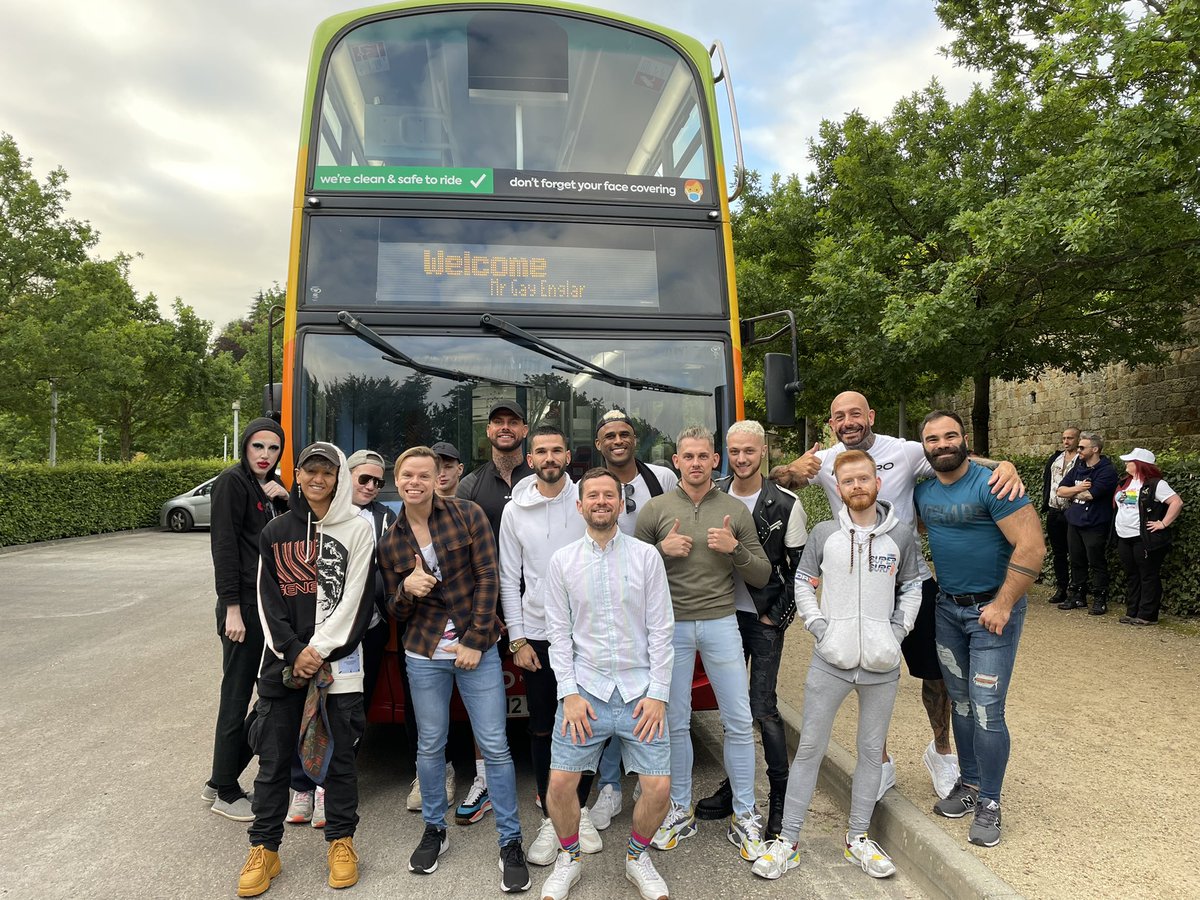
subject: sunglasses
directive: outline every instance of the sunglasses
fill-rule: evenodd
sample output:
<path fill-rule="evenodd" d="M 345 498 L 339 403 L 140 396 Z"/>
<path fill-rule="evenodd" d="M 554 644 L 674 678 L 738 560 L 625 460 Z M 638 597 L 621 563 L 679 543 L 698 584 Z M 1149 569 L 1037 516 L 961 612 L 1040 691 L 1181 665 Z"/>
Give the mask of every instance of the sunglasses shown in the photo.
<path fill-rule="evenodd" d="M 368 483 L 372 483 L 377 490 L 382 489 L 385 483 L 383 479 L 363 473 L 359 475 L 357 479 L 358 484 L 365 487 Z"/>
<path fill-rule="evenodd" d="M 625 499 L 625 510 L 627 514 L 631 514 L 636 510 L 637 506 L 634 496 L 634 487 L 631 483 L 622 485 Z"/>
<path fill-rule="evenodd" d="M 259 442 L 252 442 L 250 445 L 253 449 L 260 452 L 266 450 L 273 452 L 278 452 L 282 448 L 277 444 L 266 444 Z"/>

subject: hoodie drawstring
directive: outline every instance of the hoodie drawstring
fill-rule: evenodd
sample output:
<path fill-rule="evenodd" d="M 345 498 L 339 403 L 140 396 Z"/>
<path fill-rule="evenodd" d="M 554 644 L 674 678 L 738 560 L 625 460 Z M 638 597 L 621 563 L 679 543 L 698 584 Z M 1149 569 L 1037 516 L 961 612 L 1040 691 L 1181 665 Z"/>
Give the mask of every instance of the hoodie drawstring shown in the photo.
<path fill-rule="evenodd" d="M 859 544 L 855 540 L 856 531 L 851 527 L 849 534 L 851 543 L 850 564 L 849 570 L 852 574 L 854 570 L 854 563 Z M 868 551 L 868 557 L 867 561 L 868 567 L 868 571 L 870 571 L 870 563 L 873 553 L 873 539 L 875 535 L 874 531 L 868 533 L 867 547 Z"/>

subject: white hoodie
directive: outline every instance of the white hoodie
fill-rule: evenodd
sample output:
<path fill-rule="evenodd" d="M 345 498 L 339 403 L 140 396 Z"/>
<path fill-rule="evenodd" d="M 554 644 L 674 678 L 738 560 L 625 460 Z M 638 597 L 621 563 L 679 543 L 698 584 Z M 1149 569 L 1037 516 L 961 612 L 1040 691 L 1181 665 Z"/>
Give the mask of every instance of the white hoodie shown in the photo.
<path fill-rule="evenodd" d="M 547 500 L 537 489 L 539 481 L 536 475 L 523 478 L 513 489 L 510 501 L 504 507 L 498 539 L 501 605 L 510 640 L 523 639 L 548 640 L 542 588 L 550 557 L 559 549 L 582 537 L 586 530 L 586 523 L 577 509 L 578 490 L 574 482 L 564 473 L 564 486 L 556 497 Z M 522 577 L 526 591 L 521 593 Z"/>

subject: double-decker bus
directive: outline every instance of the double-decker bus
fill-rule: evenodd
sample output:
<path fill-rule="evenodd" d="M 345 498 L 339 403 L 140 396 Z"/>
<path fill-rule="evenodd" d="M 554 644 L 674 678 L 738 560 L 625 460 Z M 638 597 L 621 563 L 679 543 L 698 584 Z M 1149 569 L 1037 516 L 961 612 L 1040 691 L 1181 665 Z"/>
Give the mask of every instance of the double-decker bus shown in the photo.
<path fill-rule="evenodd" d="M 350 450 L 369 447 L 392 459 L 409 446 L 447 440 L 461 450 L 468 471 L 491 457 L 485 434 L 487 412 L 498 399 L 518 400 L 532 428 L 550 422 L 569 435 L 574 477 L 598 461 L 593 441 L 599 416 L 618 406 L 637 423 L 641 459 L 670 465 L 674 435 L 686 425 L 703 424 L 719 436 L 742 413 L 741 342 L 735 295 L 728 193 L 718 135 L 716 81 L 725 76 L 723 60 L 689 37 L 624 16 L 553 2 L 433 2 L 378 6 L 327 18 L 314 35 L 297 169 L 285 319 L 281 417 L 292 451 L 318 439 Z M 389 664 L 370 712 L 374 720 L 399 717 L 399 684 Z M 510 711 L 522 710 L 518 672 L 509 668 Z M 697 684 L 697 708 L 714 706 L 702 673 Z M 390 472 L 383 499 L 395 498 Z"/>

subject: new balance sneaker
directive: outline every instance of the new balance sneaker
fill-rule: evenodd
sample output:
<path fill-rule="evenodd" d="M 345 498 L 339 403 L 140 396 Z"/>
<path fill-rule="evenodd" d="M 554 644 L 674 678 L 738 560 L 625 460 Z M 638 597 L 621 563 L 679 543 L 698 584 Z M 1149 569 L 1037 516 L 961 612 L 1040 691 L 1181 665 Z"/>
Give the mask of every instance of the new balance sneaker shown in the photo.
<path fill-rule="evenodd" d="M 326 826 L 325 794 L 325 788 L 318 786 L 315 791 L 313 810 L 311 821 L 311 827 L 320 829 Z"/>
<path fill-rule="evenodd" d="M 408 865 L 409 871 L 419 874 L 430 874 L 437 870 L 439 857 L 447 851 L 449 846 L 447 829 L 440 829 L 432 825 L 426 824 L 422 838 L 418 846 L 411 855 Z"/>
<path fill-rule="evenodd" d="M 663 823 L 658 829 L 651 841 L 651 845 L 660 850 L 667 851 L 674 849 L 680 840 L 693 836 L 696 832 L 693 810 L 673 803 Z"/>
<path fill-rule="evenodd" d="M 247 796 L 243 796 L 232 802 L 222 801 L 219 796 L 211 807 L 211 811 L 226 818 L 236 821 L 247 822 L 255 820 L 251 802 Z"/>
<path fill-rule="evenodd" d="M 766 847 L 763 853 L 754 862 L 752 866 L 752 872 L 761 877 L 772 880 L 778 879 L 789 870 L 798 866 L 800 861 L 798 847 L 790 842 L 781 838 L 770 842 Z"/>
<path fill-rule="evenodd" d="M 592 823 L 599 832 L 608 828 L 613 818 L 622 811 L 622 792 L 618 786 L 604 785 L 601 789 L 594 804 L 589 811 L 589 816 Z"/>
<path fill-rule="evenodd" d="M 669 893 L 666 883 L 655 868 L 648 852 L 642 852 L 636 860 L 626 857 L 625 870 L 627 880 L 634 884 L 644 900 L 667 900 Z"/>
<path fill-rule="evenodd" d="M 352 837 L 347 836 L 330 842 L 327 852 L 328 869 L 329 869 L 328 883 L 330 887 L 337 889 L 353 886 L 359 880 L 358 861 L 358 856 L 353 846 Z"/>
<path fill-rule="evenodd" d="M 762 818 L 757 812 L 752 811 L 744 816 L 731 815 L 727 835 L 729 841 L 739 848 L 740 855 L 744 859 L 752 862 L 759 858 L 765 851 L 765 846 L 762 839 Z"/>
<path fill-rule="evenodd" d="M 895 764 L 890 755 L 882 764 L 879 789 L 877 795 L 877 801 L 882 799 L 886 792 L 896 784 Z"/>
<path fill-rule="evenodd" d="M 695 813 L 698 818 L 704 820 L 718 820 L 727 818 L 733 814 L 733 792 L 727 777 L 718 786 L 713 794 L 698 801 L 695 807 Z"/>
<path fill-rule="evenodd" d="M 479 821 L 492 807 L 492 806 L 484 779 L 477 775 L 464 799 L 455 812 L 456 822 L 460 825 L 468 825 Z"/>
<path fill-rule="evenodd" d="M 587 808 L 582 808 L 580 812 L 579 833 L 580 850 L 586 854 L 592 854 L 600 852 L 603 848 L 603 841 L 591 818 Z"/>
<path fill-rule="evenodd" d="M 503 892 L 521 892 L 529 889 L 531 881 L 525 855 L 520 840 L 514 840 L 501 847 L 498 864 L 502 874 L 501 887 Z"/>
<path fill-rule="evenodd" d="M 579 859 L 572 859 L 570 854 L 560 849 L 553 870 L 544 883 L 541 892 L 543 900 L 566 900 L 572 887 L 579 881 L 581 876 L 582 864 Z"/>
<path fill-rule="evenodd" d="M 422 808 L 422 797 L 420 787 L 419 778 L 413 778 L 406 802 L 406 807 L 409 811 L 416 812 L 420 812 Z"/>
<path fill-rule="evenodd" d="M 995 846 L 1000 842 L 1001 832 L 1001 813 L 1000 806 L 996 801 L 988 799 L 980 802 L 975 811 L 974 820 L 969 830 L 968 841 L 979 846 L 991 847 Z"/>
<path fill-rule="evenodd" d="M 294 791 L 287 812 L 285 822 L 292 824 L 304 824 L 309 822 L 313 819 L 314 799 L 314 791 Z"/>
<path fill-rule="evenodd" d="M 540 866 L 548 866 L 554 862 L 561 847 L 555 828 L 550 818 L 546 817 L 542 819 L 537 835 L 531 844 L 526 856 L 528 862 Z"/>
<path fill-rule="evenodd" d="M 876 842 L 868 838 L 866 833 L 852 835 L 848 832 L 845 839 L 845 858 L 860 865 L 864 872 L 875 878 L 884 878 L 893 875 L 896 870 L 895 864 Z"/>
<path fill-rule="evenodd" d="M 446 802 L 448 807 L 452 806 L 454 802 L 456 783 L 456 775 L 452 762 L 446 761 L 445 778 Z"/>
<path fill-rule="evenodd" d="M 978 789 L 966 786 L 962 783 L 961 776 L 956 782 L 953 789 L 947 797 L 935 803 L 933 809 L 936 814 L 949 818 L 961 818 L 976 808 L 978 797 Z"/>
<path fill-rule="evenodd" d="M 930 775 L 935 792 L 939 798 L 944 799 L 949 796 L 958 780 L 960 773 L 957 754 L 941 754 L 937 751 L 935 742 L 931 741 L 923 755 L 923 762 Z"/>
<path fill-rule="evenodd" d="M 260 895 L 268 889 L 273 878 L 279 875 L 281 868 L 278 852 L 266 849 L 263 845 L 255 845 L 250 848 L 247 859 L 240 873 L 237 892 L 239 897 L 251 897 Z"/>

